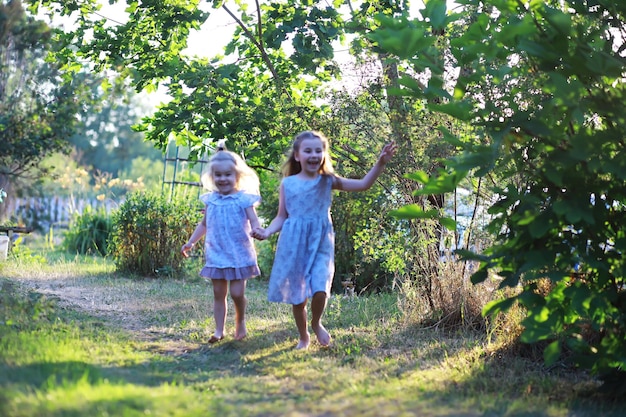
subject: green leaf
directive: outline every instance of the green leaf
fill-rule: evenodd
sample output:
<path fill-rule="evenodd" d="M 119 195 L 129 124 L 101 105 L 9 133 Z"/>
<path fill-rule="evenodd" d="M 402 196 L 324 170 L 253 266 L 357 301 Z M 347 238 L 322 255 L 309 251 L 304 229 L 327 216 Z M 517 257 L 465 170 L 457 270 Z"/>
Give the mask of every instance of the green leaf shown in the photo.
<path fill-rule="evenodd" d="M 466 177 L 467 173 L 466 171 L 451 170 L 447 171 L 440 170 L 438 177 L 428 177 L 427 180 L 422 176 L 418 179 L 424 184 L 422 188 L 415 191 L 415 195 L 432 195 L 443 194 L 455 191 L 461 181 Z"/>
<path fill-rule="evenodd" d="M 419 182 L 423 184 L 427 182 L 428 182 L 429 178 L 428 174 L 424 171 L 420 170 L 412 173 L 405 174 L 405 178 L 411 179 L 415 181 Z"/>
<path fill-rule="evenodd" d="M 411 77 L 410 77 L 405 76 L 398 79 L 398 83 L 416 92 L 421 93 L 422 93 L 424 86 L 415 79 Z"/>
<path fill-rule="evenodd" d="M 432 219 L 436 218 L 440 215 L 437 209 L 433 209 L 426 211 L 419 206 L 415 204 L 411 204 L 402 207 L 396 210 L 391 211 L 390 214 L 395 217 L 401 219 L 425 219 L 429 218 Z"/>
<path fill-rule="evenodd" d="M 504 311 L 507 311 L 516 301 L 515 296 L 510 298 L 503 299 L 497 300 L 493 300 L 487 303 L 483 309 L 482 314 L 484 316 L 492 316 Z"/>
<path fill-rule="evenodd" d="M 423 16 L 429 20 L 434 30 L 440 30 L 445 29 L 447 15 L 446 0 L 429 0 L 425 2 L 425 8 L 422 13 Z"/>
<path fill-rule="evenodd" d="M 552 227 L 553 221 L 545 216 L 542 215 L 535 217 L 535 221 L 532 222 L 529 227 L 529 231 L 531 236 L 536 239 L 544 237 L 547 233 Z"/>
<path fill-rule="evenodd" d="M 487 268 L 479 268 L 471 277 L 471 281 L 473 284 L 477 284 L 485 281 L 488 277 L 488 272 Z"/>
<path fill-rule="evenodd" d="M 441 217 L 438 219 L 440 224 L 442 225 L 447 229 L 451 231 L 455 231 L 457 227 L 457 223 L 452 218 L 446 217 Z"/>
<path fill-rule="evenodd" d="M 557 362 L 561 354 L 561 342 L 557 340 L 552 342 L 544 349 L 543 354 L 544 361 L 546 366 L 550 366 Z"/>
<path fill-rule="evenodd" d="M 443 113 L 451 116 L 459 120 L 464 121 L 468 121 L 472 118 L 473 114 L 472 115 L 473 105 L 466 101 L 461 101 L 459 102 L 454 102 L 443 104 L 439 104 L 429 103 L 429 108 L 434 111 Z"/>

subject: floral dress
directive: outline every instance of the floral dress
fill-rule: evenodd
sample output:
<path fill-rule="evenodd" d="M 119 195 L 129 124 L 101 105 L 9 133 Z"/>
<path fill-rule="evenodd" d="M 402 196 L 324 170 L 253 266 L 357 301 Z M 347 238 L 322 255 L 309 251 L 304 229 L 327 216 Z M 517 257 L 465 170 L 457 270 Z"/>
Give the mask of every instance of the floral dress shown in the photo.
<path fill-rule="evenodd" d="M 199 274 L 204 278 L 234 280 L 246 279 L 260 275 L 254 243 L 251 236 L 251 226 L 245 211 L 249 207 L 258 205 L 260 201 L 260 196 L 246 193 L 242 191 L 227 195 L 223 195 L 217 192 L 213 192 L 200 196 L 200 199 L 206 206 L 205 265 Z"/>
<path fill-rule="evenodd" d="M 325 292 L 329 296 L 334 272 L 334 232 L 330 212 L 333 176 L 320 175 L 314 180 L 301 179 L 296 176 L 290 176 L 283 179 L 282 183 L 285 206 L 288 216 L 282 227 L 279 237 L 273 266 L 270 277 L 268 295 L 269 301 L 293 304 L 300 304 L 317 292 Z"/>

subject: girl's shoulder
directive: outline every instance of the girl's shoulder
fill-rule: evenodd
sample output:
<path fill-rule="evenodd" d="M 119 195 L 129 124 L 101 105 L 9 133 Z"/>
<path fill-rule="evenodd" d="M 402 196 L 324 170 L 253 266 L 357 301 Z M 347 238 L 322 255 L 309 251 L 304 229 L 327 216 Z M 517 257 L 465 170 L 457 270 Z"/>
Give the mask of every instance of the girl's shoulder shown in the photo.
<path fill-rule="evenodd" d="M 252 193 L 241 191 L 232 194 L 224 195 L 217 192 L 213 192 L 202 195 L 200 199 L 207 205 L 225 206 L 226 205 L 243 207 L 244 208 L 260 204 L 261 198 L 259 195 Z"/>
<path fill-rule="evenodd" d="M 213 192 L 208 192 L 210 193 L 206 193 L 199 196 L 199 199 L 203 204 L 208 205 L 211 200 L 213 195 L 219 193 Z"/>
<path fill-rule="evenodd" d="M 257 194 L 243 191 L 239 191 L 241 192 L 236 193 L 236 199 L 241 207 L 245 208 L 259 205 L 261 201 L 261 196 Z"/>

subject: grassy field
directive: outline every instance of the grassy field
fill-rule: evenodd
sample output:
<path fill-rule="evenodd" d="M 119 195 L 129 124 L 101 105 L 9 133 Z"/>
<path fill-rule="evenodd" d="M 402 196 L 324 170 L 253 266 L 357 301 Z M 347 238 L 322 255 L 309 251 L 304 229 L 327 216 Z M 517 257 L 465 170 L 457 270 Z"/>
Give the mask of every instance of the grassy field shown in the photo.
<path fill-rule="evenodd" d="M 64 416 L 504 416 L 625 416 L 625 405 L 607 401 L 592 393 L 598 384 L 586 374 L 559 366 L 549 369 L 523 358 L 499 354 L 482 334 L 468 333 L 451 334 L 435 329 L 423 329 L 409 322 L 399 310 L 396 295 L 347 298 L 332 296 L 324 323 L 333 335 L 333 346 L 325 349 L 314 343 L 308 351 L 295 351 L 296 333 L 289 306 L 266 302 L 266 281 L 259 279 L 249 282 L 248 337 L 242 341 L 233 341 L 232 305 L 227 323 L 229 336 L 214 346 L 205 343 L 213 332 L 211 287 L 196 279 L 174 280 L 132 279 L 116 274 L 112 262 L 100 258 L 78 257 L 69 259 L 53 252 L 39 256 L 19 256 L 0 263 L 0 417 Z"/>

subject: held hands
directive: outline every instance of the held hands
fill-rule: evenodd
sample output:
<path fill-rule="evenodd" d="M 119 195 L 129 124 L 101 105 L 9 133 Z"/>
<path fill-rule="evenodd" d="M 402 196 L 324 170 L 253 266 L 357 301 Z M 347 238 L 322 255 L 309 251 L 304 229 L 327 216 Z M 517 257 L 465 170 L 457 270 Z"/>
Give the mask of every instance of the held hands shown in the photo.
<path fill-rule="evenodd" d="M 265 229 L 258 227 L 254 229 L 253 228 L 251 235 L 258 240 L 266 240 L 269 236 L 269 235 Z"/>
<path fill-rule="evenodd" d="M 388 163 L 393 157 L 396 154 L 398 147 L 395 141 L 393 141 L 385 145 L 378 159 L 380 163 L 384 164 L 383 165 Z"/>

